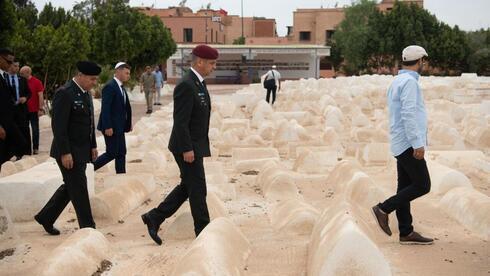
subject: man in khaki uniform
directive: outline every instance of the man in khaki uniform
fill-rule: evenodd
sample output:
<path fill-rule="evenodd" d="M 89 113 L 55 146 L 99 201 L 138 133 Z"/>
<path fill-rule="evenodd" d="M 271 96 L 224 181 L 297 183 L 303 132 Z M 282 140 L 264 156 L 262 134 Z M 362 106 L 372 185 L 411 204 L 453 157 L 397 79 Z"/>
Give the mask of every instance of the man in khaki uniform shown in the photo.
<path fill-rule="evenodd" d="M 140 82 L 141 92 L 146 94 L 145 95 L 147 106 L 147 110 L 146 114 L 151 114 L 152 112 L 153 100 L 153 93 L 155 93 L 156 80 L 154 74 L 152 74 L 151 68 L 150 66 L 146 66 L 145 71 L 141 76 L 140 78 Z"/>

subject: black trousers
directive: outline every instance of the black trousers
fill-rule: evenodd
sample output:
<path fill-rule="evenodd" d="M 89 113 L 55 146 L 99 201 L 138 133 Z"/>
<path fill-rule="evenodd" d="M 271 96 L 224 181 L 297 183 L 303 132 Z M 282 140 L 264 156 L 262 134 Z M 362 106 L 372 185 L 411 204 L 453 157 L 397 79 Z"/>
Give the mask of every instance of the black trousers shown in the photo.
<path fill-rule="evenodd" d="M 18 145 L 20 151 L 15 154 L 17 157 L 21 157 L 24 155 L 30 155 L 32 154 L 31 145 L 31 138 L 29 124 L 29 120 L 28 116 L 27 107 L 25 107 L 17 106 L 16 109 L 17 107 L 15 114 L 15 122 L 23 138 L 23 143 Z"/>
<path fill-rule="evenodd" d="M 62 174 L 64 183 L 58 188 L 50 199 L 40 212 L 37 215 L 40 221 L 40 222 L 53 225 L 54 223 L 65 208 L 67 204 L 71 201 L 74 207 L 77 217 L 80 229 L 88 227 L 95 228 L 95 223 L 92 215 L 88 192 L 87 185 L 87 179 L 85 173 L 86 167 L 86 163 L 80 163 L 74 162 L 74 167 L 69 170 L 65 169 L 59 159 L 57 162 Z"/>
<path fill-rule="evenodd" d="M 34 150 L 38 150 L 39 148 L 39 140 L 40 136 L 39 127 L 39 119 L 38 112 L 29 112 L 28 117 L 32 131 L 32 149 Z"/>
<path fill-rule="evenodd" d="M 13 121 L 7 125 L 3 126 L 7 136 L 5 140 L 0 140 L 0 165 L 7 161 L 9 161 L 13 156 L 17 156 L 22 157 L 25 153 L 28 143 L 24 135 L 21 130 L 15 122 Z"/>
<path fill-rule="evenodd" d="M 272 92 L 272 105 L 274 104 L 276 97 L 277 86 L 272 87 L 274 88 L 268 88 L 267 91 L 266 101 L 269 103 L 270 103 L 270 98 Z"/>
<path fill-rule="evenodd" d="M 413 149 L 409 148 L 400 155 L 395 157 L 397 160 L 398 185 L 396 194 L 378 206 L 386 213 L 390 213 L 396 210 L 396 214 L 400 233 L 400 236 L 407 236 L 413 231 L 412 220 L 410 209 L 410 203 L 411 201 L 428 193 L 431 186 L 430 178 L 425 159 L 418 160 L 413 157 Z"/>
<path fill-rule="evenodd" d="M 94 170 L 97 170 L 105 165 L 111 161 L 115 159 L 115 165 L 116 173 L 119 174 L 126 173 L 125 165 L 126 161 L 126 153 L 125 134 L 124 133 L 120 134 L 113 134 L 112 136 L 108 136 L 104 135 L 104 138 L 106 146 L 106 152 L 97 158 L 97 159 L 94 163 Z"/>
<path fill-rule="evenodd" d="M 191 212 L 194 222 L 194 228 L 196 236 L 209 224 L 210 220 L 206 200 L 207 190 L 206 185 L 205 174 L 202 157 L 196 157 L 193 163 L 188 163 L 184 161 L 182 154 L 174 154 L 174 157 L 179 167 L 180 171 L 181 183 L 175 187 L 159 205 L 157 208 L 152 209 L 149 213 L 150 218 L 159 225 L 167 218 L 173 215 L 188 198 L 189 200 Z"/>

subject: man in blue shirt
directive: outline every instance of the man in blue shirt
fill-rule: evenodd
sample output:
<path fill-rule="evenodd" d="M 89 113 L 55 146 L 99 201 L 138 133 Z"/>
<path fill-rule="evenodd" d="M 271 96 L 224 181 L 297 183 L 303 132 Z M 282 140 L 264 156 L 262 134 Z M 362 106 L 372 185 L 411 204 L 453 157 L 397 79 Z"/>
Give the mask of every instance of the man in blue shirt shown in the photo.
<path fill-rule="evenodd" d="M 427 116 L 422 92 L 418 83 L 419 75 L 425 63 L 424 58 L 428 56 L 424 48 L 414 45 L 405 48 L 402 53 L 402 69 L 395 78 L 387 93 L 387 102 L 389 109 L 391 150 L 397 161 L 398 185 L 396 194 L 382 203 L 371 208 L 380 227 L 390 237 L 392 233 L 389 227 L 388 216 L 391 212 L 396 211 L 399 229 L 400 244 L 433 244 L 433 239 L 424 237 L 413 230 L 410 206 L 411 201 L 426 194 L 430 191 L 430 178 L 426 163 L 424 159 L 425 149 L 427 145 Z"/>
<path fill-rule="evenodd" d="M 163 75 L 161 71 L 159 66 L 157 66 L 156 65 L 155 70 L 153 73 L 155 76 L 155 98 L 154 105 L 161 105 L 160 98 L 161 94 L 160 96 L 161 88 L 163 87 L 164 83 Z"/>

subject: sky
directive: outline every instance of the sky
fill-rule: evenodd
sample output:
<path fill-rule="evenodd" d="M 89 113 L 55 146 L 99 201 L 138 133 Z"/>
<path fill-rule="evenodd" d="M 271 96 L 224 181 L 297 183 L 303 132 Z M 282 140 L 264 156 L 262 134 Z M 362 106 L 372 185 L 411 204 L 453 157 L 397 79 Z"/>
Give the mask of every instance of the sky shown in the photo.
<path fill-rule="evenodd" d="M 351 4 L 351 0 L 250 0 L 187 0 L 187 6 L 195 11 L 211 2 L 211 9 L 224 9 L 230 14 L 237 15 L 241 15 L 241 1 L 243 1 L 243 15 L 246 17 L 252 16 L 272 18 L 276 19 L 277 27 L 277 31 L 280 36 L 285 36 L 287 31 L 286 26 L 293 26 L 293 11 L 299 8 L 323 8 L 334 7 L 337 3 L 338 7 L 347 6 Z M 476 30 L 490 27 L 490 0 L 424 0 L 424 8 L 434 15 L 440 20 L 452 26 L 457 25 L 463 30 L 467 31 Z M 177 6 L 181 0 L 130 0 L 130 6 L 153 6 L 156 8 L 166 8 L 170 6 Z M 75 3 L 81 0 L 32 0 L 40 11 L 46 3 L 51 2 L 53 6 L 62 7 L 66 9 L 71 9 Z"/>

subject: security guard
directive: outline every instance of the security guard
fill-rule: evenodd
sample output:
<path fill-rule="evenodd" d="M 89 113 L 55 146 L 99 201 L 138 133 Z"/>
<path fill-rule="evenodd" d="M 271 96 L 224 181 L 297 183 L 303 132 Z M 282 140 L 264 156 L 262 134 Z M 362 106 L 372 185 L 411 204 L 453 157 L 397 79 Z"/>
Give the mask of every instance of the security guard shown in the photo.
<path fill-rule="evenodd" d="M 42 225 L 47 232 L 52 235 L 57 235 L 61 233 L 53 225 L 68 203 L 72 202 L 77 216 L 80 228 L 90 227 L 95 229 L 95 223 L 92 216 L 87 187 L 86 171 L 86 163 L 95 161 L 98 156 L 94 128 L 94 114 L 92 97 L 89 91 L 96 85 L 101 68 L 95 63 L 88 61 L 81 61 L 76 64 L 78 71 L 76 76 L 57 91 L 52 102 L 52 120 L 53 140 L 50 155 L 55 158 L 62 174 L 64 183 L 57 190 L 41 211 L 34 217 L 37 222 Z"/>
<path fill-rule="evenodd" d="M 173 215 L 188 198 L 194 222 L 194 229 L 197 237 L 210 221 L 206 200 L 206 183 L 203 162 L 203 157 L 210 157 L 209 139 L 208 135 L 211 106 L 210 97 L 205 83 L 204 78 L 212 73 L 216 67 L 216 60 L 219 55 L 217 50 L 206 45 L 197 45 L 192 52 L 192 65 L 189 71 L 175 87 L 173 96 L 174 100 L 174 110 L 173 115 L 174 123 L 168 147 L 173 154 L 180 170 L 181 183 L 175 187 L 160 205 L 142 216 L 143 222 L 147 225 L 150 237 L 159 245 L 163 242 L 158 235 L 159 225 L 167 218 Z"/>

